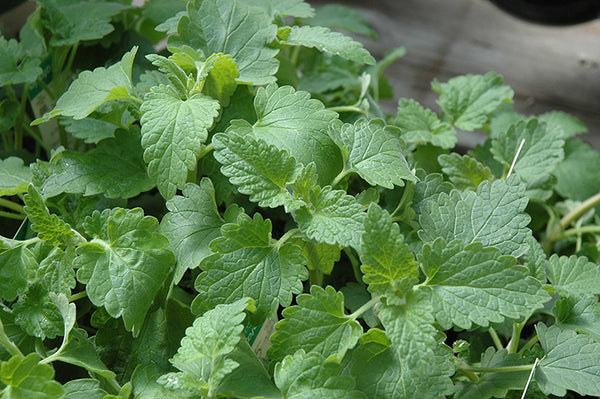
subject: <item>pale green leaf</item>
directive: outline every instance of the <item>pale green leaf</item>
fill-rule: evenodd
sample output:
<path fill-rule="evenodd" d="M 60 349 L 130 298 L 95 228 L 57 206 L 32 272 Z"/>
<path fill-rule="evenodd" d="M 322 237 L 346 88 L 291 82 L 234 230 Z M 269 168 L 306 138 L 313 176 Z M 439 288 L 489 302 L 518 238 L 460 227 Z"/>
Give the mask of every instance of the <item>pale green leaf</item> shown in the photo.
<path fill-rule="evenodd" d="M 320 51 L 330 53 L 360 64 L 375 64 L 375 60 L 363 46 L 362 44 L 338 32 L 333 32 L 328 28 L 320 26 L 292 26 L 291 28 L 287 27 L 283 29 L 283 38 L 282 43 L 293 46 L 301 46 L 318 49 Z"/>
<path fill-rule="evenodd" d="M 291 86 L 278 87 L 273 84 L 258 89 L 254 101 L 257 120 L 253 125 L 244 120 L 234 120 L 227 133 L 231 131 L 243 136 L 250 134 L 280 149 L 285 150 L 299 163 L 307 165 L 315 161 L 319 178 L 319 184 L 328 184 L 338 174 L 342 167 L 342 159 L 339 149 L 327 133 L 327 129 L 338 118 L 336 113 L 326 109 L 320 101 L 310 98 L 309 92 L 297 91 Z"/>
<path fill-rule="evenodd" d="M 356 172 L 371 185 L 380 185 L 391 190 L 394 185 L 403 186 L 405 180 L 416 181 L 414 174 L 410 171 L 409 166 L 404 156 L 404 144 L 400 137 L 400 130 L 392 126 L 386 125 L 382 119 L 373 119 L 369 121 L 365 119 L 360 119 L 353 124 L 335 125 L 330 126 L 329 131 L 330 135 L 342 150 L 346 170 Z"/>
<path fill-rule="evenodd" d="M 467 155 L 462 156 L 456 153 L 443 154 L 438 157 L 438 161 L 443 171 L 458 190 L 467 189 L 476 189 L 482 181 L 487 180 L 491 181 L 494 179 L 490 169 L 475 159 Z"/>
<path fill-rule="evenodd" d="M 314 16 L 314 11 L 310 5 L 303 0 L 239 0 L 248 5 L 261 8 L 268 16 L 274 18 L 277 14 L 285 17 L 289 16 L 301 18 L 306 18 Z"/>
<path fill-rule="evenodd" d="M 548 327 L 540 323 L 535 327 L 541 344 L 547 354 L 536 369 L 535 380 L 543 391 L 553 395 L 564 396 L 567 390 L 574 391 L 581 395 L 597 395 L 600 390 L 600 364 L 598 360 L 600 356 L 600 343 L 596 342 L 590 337 L 584 334 L 578 334 L 573 331 L 564 331 L 555 326 Z"/>
<path fill-rule="evenodd" d="M 142 146 L 145 150 L 144 159 L 148 164 L 148 173 L 150 177 L 156 179 L 159 190 L 166 199 L 172 198 L 177 189 L 183 188 L 187 178 L 187 171 L 196 170 L 198 157 L 202 147 L 208 136 L 208 129 L 212 126 L 220 108 L 218 101 L 202 94 L 196 94 L 184 100 L 177 93 L 171 86 L 159 86 L 153 88 L 147 95 L 141 107 L 143 114 L 141 119 L 142 129 Z"/>
<path fill-rule="evenodd" d="M 220 0 L 191 1 L 188 5 L 188 14 L 181 17 L 178 26 L 178 36 L 172 37 L 169 41 L 170 46 L 180 47 L 186 45 L 200 50 L 207 55 L 221 53 L 230 55 L 235 60 L 239 70 L 238 82 L 261 85 L 276 81 L 274 75 L 277 71 L 279 62 L 276 58 L 278 50 L 268 45 L 276 38 L 277 26 L 271 23 L 271 17 L 266 15 L 261 9 L 249 6 L 240 1 Z"/>
<path fill-rule="evenodd" d="M 600 267 L 595 263 L 590 261 L 584 256 L 578 257 L 572 254 L 570 257 L 564 256 L 560 257 L 554 253 L 550 258 L 547 264 L 546 275 L 555 290 L 569 294 L 573 294 L 578 296 L 587 295 L 600 294 Z"/>
<path fill-rule="evenodd" d="M 336 262 L 340 261 L 341 250 L 339 245 L 333 245 L 325 243 L 320 243 L 310 240 L 303 240 L 299 244 L 307 260 L 307 267 L 311 270 L 318 270 L 325 274 L 330 274 L 332 271 Z"/>
<path fill-rule="evenodd" d="M 0 389 L 0 398 L 5 399 L 28 399 L 32 398 L 41 399 L 57 399 L 62 397 L 63 393 L 63 388 L 61 384 L 54 380 L 54 370 L 51 365 L 43 364 L 39 364 L 40 358 L 36 353 L 31 353 L 25 357 L 18 355 L 14 356 L 6 362 L 2 362 L 0 369 L 0 380 L 5 386 Z"/>
<path fill-rule="evenodd" d="M 29 167 L 24 165 L 24 161 L 20 158 L 12 156 L 0 161 L 0 197 L 5 196 L 11 196 L 13 195 L 27 192 L 27 187 L 32 180 L 32 173 Z"/>
<path fill-rule="evenodd" d="M 446 83 L 441 83 L 436 80 L 432 81 L 432 88 L 441 95 L 437 101 L 449 121 L 457 127 L 464 130 L 471 131 L 483 127 L 487 121 L 490 114 L 494 112 L 502 103 L 511 102 L 514 94 L 513 90 L 504 84 L 502 76 L 490 71 L 485 75 L 466 75 L 453 78 Z"/>
<path fill-rule="evenodd" d="M 161 221 L 160 230 L 169 240 L 170 244 L 169 248 L 173 251 L 177 258 L 177 265 L 173 282 L 178 283 L 186 270 L 198 267 L 203 259 L 212 253 L 209 247 L 210 242 L 221 235 L 220 229 L 224 222 L 219 213 L 215 201 L 215 192 L 211 181 L 207 178 L 203 178 L 198 186 L 189 182 L 183 187 L 182 196 L 175 196 L 166 202 L 166 206 L 169 211 Z"/>
<path fill-rule="evenodd" d="M 83 71 L 58 100 L 54 109 L 33 122 L 36 124 L 42 123 L 59 116 L 70 116 L 76 119 L 82 119 L 89 115 L 102 104 L 108 101 L 119 99 L 128 99 L 136 96 L 131 77 L 133 63 L 138 47 L 134 47 L 131 51 L 125 53 L 120 61 L 107 68 L 101 67 L 97 68 L 92 71 Z"/>
<path fill-rule="evenodd" d="M 97 143 L 102 140 L 107 138 L 114 137 L 115 133 L 119 126 L 107 121 L 91 118 L 93 117 L 86 117 L 88 118 L 78 119 L 64 118 L 60 120 L 60 124 L 64 127 L 66 131 L 76 138 L 84 140 L 87 143 Z"/>
<path fill-rule="evenodd" d="M 365 221 L 365 232 L 362 238 L 363 242 L 361 252 L 361 269 L 364 274 L 363 280 L 368 286 L 369 291 L 375 295 L 391 295 L 390 301 L 394 296 L 403 297 L 408 284 L 416 282 L 418 275 L 418 265 L 400 233 L 398 225 L 392 222 L 390 215 L 378 206 L 373 204 L 369 207 Z"/>
<path fill-rule="evenodd" d="M 322 26 L 334 29 L 342 29 L 353 33 L 371 36 L 374 40 L 377 35 L 362 13 L 353 8 L 339 4 L 326 4 L 316 9 L 314 17 L 308 19 L 304 22 L 314 26 Z"/>
<path fill-rule="evenodd" d="M 550 298 L 537 279 L 529 276 L 529 271 L 526 267 L 519 265 L 514 257 L 503 255 L 498 249 L 484 246 L 476 242 L 465 246 L 459 239 L 448 243 L 439 238 L 432 244 L 426 244 L 419 258 L 423 271 L 427 278 L 425 284 L 430 295 L 434 315 L 444 331 L 454 326 L 464 329 L 470 329 L 473 323 L 486 328 L 491 323 L 501 323 L 505 318 L 516 319 L 529 315 L 532 309 L 541 308 Z"/>
<path fill-rule="evenodd" d="M 406 302 L 401 305 L 388 305 L 382 304 L 379 309 L 379 317 L 384 326 L 397 360 L 401 365 L 401 384 L 411 386 L 416 392 L 410 392 L 404 391 L 407 396 L 416 398 L 415 394 L 427 384 L 426 392 L 436 392 L 431 397 L 441 397 L 452 392 L 452 383 L 449 377 L 454 373 L 451 349 L 444 344 L 445 335 L 436 329 L 433 324 L 432 306 L 428 298 L 419 291 L 406 296 Z"/>
<path fill-rule="evenodd" d="M 352 399 L 366 398 L 364 394 L 354 389 L 354 380 L 349 376 L 341 375 L 341 366 L 336 362 L 327 361 L 324 356 L 316 352 L 305 353 L 303 349 L 292 355 L 287 356 L 275 366 L 274 378 L 277 386 L 282 392 L 284 399 L 335 399 L 339 398 Z"/>
<path fill-rule="evenodd" d="M 48 338 L 53 339 L 57 336 L 63 335 L 63 319 L 57 307 L 51 300 L 47 290 L 41 284 L 34 284 L 22 295 L 13 307 L 15 314 L 15 324 L 19 325 L 22 329 L 30 335 L 43 339 Z"/>
<path fill-rule="evenodd" d="M 231 183 L 237 186 L 239 191 L 244 194 L 250 195 L 250 200 L 262 207 L 269 207 L 273 208 L 283 205 L 288 209 L 296 207 L 294 199 L 286 187 L 295 180 L 298 171 L 298 167 L 294 159 L 288 155 L 287 151 L 277 149 L 274 145 L 269 145 L 262 140 L 247 136 L 243 137 L 233 132 L 226 134 L 218 134 L 213 137 L 213 143 L 215 150 L 214 156 L 222 164 L 221 172 L 228 177 Z"/>
<path fill-rule="evenodd" d="M 501 398 L 506 397 L 509 390 L 515 390 L 522 391 L 526 385 L 528 377 L 530 372 L 526 370 L 520 371 L 511 371 L 501 372 L 481 373 L 478 381 L 474 382 L 467 380 L 457 382 L 457 389 L 455 395 L 455 399 L 480 399 Z M 510 354 L 504 349 L 497 351 L 493 348 L 488 348 L 481 356 L 480 368 L 496 368 L 520 366 L 526 364 L 527 360 L 516 354 Z"/>
<path fill-rule="evenodd" d="M 7 40 L 2 36 L 0 36 L 0 87 L 10 85 L 14 85 L 24 83 L 33 83 L 43 72 L 40 66 L 40 60 L 36 58 L 27 55 L 27 51 L 23 44 L 14 39 Z"/>
<path fill-rule="evenodd" d="M 512 173 L 520 176 L 527 187 L 529 196 L 541 199 L 546 199 L 551 195 L 551 191 L 539 194 L 533 196 L 529 191 L 539 190 L 549 178 L 564 157 L 564 141 L 554 132 L 548 130 L 545 123 L 540 123 L 534 118 L 526 122 L 522 121 L 511 126 L 506 133 L 492 140 L 491 152 L 496 160 L 504 164 L 506 171 L 512 164 L 516 157 Z"/>
<path fill-rule="evenodd" d="M 83 379 L 77 379 L 69 381 L 63 385 L 64 391 L 64 399 L 103 399 L 107 393 L 101 388 L 98 380 L 88 378 Z"/>
<path fill-rule="evenodd" d="M 237 89 L 237 84 L 236 80 L 239 76 L 238 66 L 230 55 L 216 54 L 212 54 L 206 62 L 211 64 L 204 83 L 204 93 L 218 100 L 224 108 L 229 106 L 231 97 Z"/>
<path fill-rule="evenodd" d="M 571 115 L 560 111 L 551 111 L 538 116 L 539 120 L 546 123 L 549 130 L 560 130 L 559 137 L 566 140 L 580 134 L 589 132 L 586 125 L 578 119 Z"/>
<path fill-rule="evenodd" d="M 13 301 L 16 297 L 27 289 L 29 281 L 35 279 L 35 271 L 38 266 L 34 256 L 26 246 L 21 245 L 14 248 L 4 251 L 0 253 L 0 298 L 9 301 Z"/>
<path fill-rule="evenodd" d="M 116 318 L 122 316 L 126 328 L 133 332 L 134 336 L 138 335 L 147 312 L 154 298 L 163 284 L 174 262 L 173 254 L 166 249 L 169 244 L 167 239 L 157 232 L 158 222 L 154 217 L 144 216 L 142 209 L 137 208 L 130 210 L 106 210 L 100 215 L 104 224 L 95 232 L 100 234 L 90 242 L 79 247 L 74 264 L 78 268 L 77 279 L 86 285 L 87 296 L 95 306 L 105 306 L 107 313 Z"/>
<path fill-rule="evenodd" d="M 28 191 L 24 198 L 25 205 L 24 210 L 30 220 L 32 230 L 38 233 L 39 238 L 55 246 L 64 245 L 68 246 L 73 244 L 80 243 L 84 240 L 79 233 L 74 230 L 65 222 L 56 215 L 51 213 L 46 206 L 44 200 L 38 190 L 30 183 Z"/>
<path fill-rule="evenodd" d="M 100 375 L 108 380 L 115 378 L 115 374 L 106 367 L 99 357 L 98 350 L 92 341 L 88 338 L 87 333 L 82 329 L 76 328 L 71 330 L 68 336 L 68 343 L 60 352 L 56 358 L 57 360 L 77 366 L 81 367 L 92 373 Z"/>
<path fill-rule="evenodd" d="M 254 219 L 242 214 L 236 223 L 225 224 L 221 229 L 222 236 L 212 241 L 210 247 L 214 254 L 204 259 L 200 266 L 203 271 L 196 280 L 195 287 L 199 294 L 191 305 L 195 313 L 201 313 L 221 303 L 229 303 L 244 297 L 250 297 L 255 300 L 257 309 L 256 317 L 260 320 L 275 316 L 279 305 L 289 306 L 292 300 L 292 295 L 302 292 L 302 281 L 308 278 L 308 272 L 304 266 L 307 262 L 299 246 L 289 242 L 279 243 L 271 238 L 271 221 L 263 219 L 260 214 L 255 214 Z"/>
<path fill-rule="evenodd" d="M 461 239 L 467 244 L 474 242 L 479 242 L 486 246 L 497 247 L 503 254 L 512 255 L 516 257 L 523 255 L 529 247 L 527 241 L 531 234 L 528 226 L 531 217 L 524 212 L 529 200 L 524 196 L 525 186 L 520 181 L 518 177 L 511 176 L 508 180 L 484 181 L 479 185 L 476 192 L 452 190 L 449 194 L 439 194 L 437 198 L 428 200 L 422 205 L 420 219 L 422 229 L 418 232 L 422 240 L 431 242 L 441 236 L 447 243 L 456 239 Z"/>
<path fill-rule="evenodd" d="M 329 285 L 324 289 L 317 285 L 312 285 L 310 294 L 302 294 L 296 297 L 296 304 L 283 310 L 284 319 L 278 322 L 275 327 L 277 331 L 271 336 L 272 345 L 268 351 L 269 358 L 275 360 L 281 360 L 287 355 L 293 355 L 300 348 L 306 352 L 317 352 L 326 358 L 335 357 L 339 360 L 343 359 L 346 351 L 353 348 L 363 333 L 363 328 L 354 318 L 345 314 L 344 307 L 344 296 Z"/>
<path fill-rule="evenodd" d="M 554 188 L 562 197 L 578 201 L 582 201 L 594 195 L 600 191 L 600 174 L 597 173 L 600 167 L 600 153 L 587 144 L 578 140 L 572 139 L 567 141 L 564 148 L 565 156 L 563 161 L 559 163 L 553 173 L 557 178 L 557 182 Z"/>
<path fill-rule="evenodd" d="M 172 56 L 168 58 L 157 54 L 149 54 L 145 56 L 153 65 L 157 67 L 159 71 L 163 73 L 181 96 L 184 96 L 188 94 L 188 76 L 185 70 L 174 60 Z M 148 91 L 152 91 L 151 87 Z"/>
<path fill-rule="evenodd" d="M 600 342 L 600 306 L 595 296 L 586 296 L 582 298 L 567 297 L 558 300 L 553 310 L 556 321 L 556 325 L 563 329 L 568 329 L 589 334 L 598 342 Z"/>
<path fill-rule="evenodd" d="M 364 231 L 363 223 L 365 216 L 362 205 L 357 202 L 355 198 L 347 194 L 342 190 L 334 190 L 330 185 L 323 188 L 316 186 L 309 194 L 308 205 L 297 209 L 293 215 L 301 232 L 314 241 L 353 247 L 359 250 L 361 243 L 361 238 Z"/>
<path fill-rule="evenodd" d="M 64 151 L 52 159 L 52 173 L 44 182 L 41 188 L 44 197 L 52 197 L 64 192 L 69 193 L 78 193 L 88 196 L 102 194 L 108 198 L 131 198 L 154 187 L 154 182 L 148 178 L 140 144 L 139 128 L 133 127 L 128 131 L 121 129 L 117 130 L 114 138 L 108 138 L 99 142 L 96 148 L 86 152 L 72 151 Z"/>
<path fill-rule="evenodd" d="M 455 129 L 450 124 L 440 121 L 439 117 L 432 111 L 424 108 L 417 102 L 411 99 L 401 98 L 398 103 L 398 109 L 397 116 L 392 119 L 392 123 L 401 129 L 401 136 L 407 143 L 422 144 L 429 143 L 435 146 L 447 149 L 454 148 L 457 141 Z"/>

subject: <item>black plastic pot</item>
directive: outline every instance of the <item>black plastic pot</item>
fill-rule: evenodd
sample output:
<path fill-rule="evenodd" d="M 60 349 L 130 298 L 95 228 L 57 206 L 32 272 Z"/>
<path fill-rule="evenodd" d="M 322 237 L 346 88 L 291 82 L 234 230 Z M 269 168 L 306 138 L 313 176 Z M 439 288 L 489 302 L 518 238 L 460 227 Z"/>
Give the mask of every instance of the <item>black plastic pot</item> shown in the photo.
<path fill-rule="evenodd" d="M 495 5 L 506 12 L 516 17 L 532 22 L 549 25 L 571 25 L 585 22 L 593 20 L 600 16 L 600 0 L 489 0 Z"/>

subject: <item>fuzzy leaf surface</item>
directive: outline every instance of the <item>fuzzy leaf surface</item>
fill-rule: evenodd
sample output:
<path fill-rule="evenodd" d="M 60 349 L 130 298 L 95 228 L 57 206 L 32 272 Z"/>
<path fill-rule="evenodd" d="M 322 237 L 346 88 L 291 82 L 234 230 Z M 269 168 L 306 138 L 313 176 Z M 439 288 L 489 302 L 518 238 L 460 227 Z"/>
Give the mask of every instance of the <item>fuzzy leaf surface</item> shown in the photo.
<path fill-rule="evenodd" d="M 457 141 L 455 129 L 450 124 L 440 121 L 439 117 L 432 111 L 423 107 L 417 102 L 411 99 L 399 99 L 397 115 L 392 121 L 393 124 L 401 129 L 401 137 L 409 143 L 422 144 L 429 143 L 435 146 L 447 149 L 454 147 Z"/>
<path fill-rule="evenodd" d="M 25 83 L 33 83 L 43 71 L 40 65 L 40 60 L 36 58 L 28 56 L 24 45 L 15 39 L 6 40 L 4 37 L 0 36 L 0 87 Z"/>
<path fill-rule="evenodd" d="M 592 196 L 600 191 L 600 177 L 596 172 L 600 166 L 600 154 L 585 143 L 579 140 L 572 139 L 567 141 L 564 147 L 565 156 L 563 161 L 559 164 L 553 172 L 557 179 L 556 185 L 554 187 L 555 191 L 563 197 L 578 201 L 583 201 Z M 577 176 L 577 178 L 572 177 Z"/>
<path fill-rule="evenodd" d="M 322 26 L 334 29 L 342 29 L 353 33 L 370 36 L 375 39 L 377 35 L 364 16 L 360 12 L 353 8 L 339 4 L 326 4 L 317 8 L 313 17 L 306 20 L 307 23 L 314 26 Z"/>
<path fill-rule="evenodd" d="M 427 277 L 425 284 L 430 288 L 431 301 L 434 315 L 444 331 L 454 325 L 464 329 L 470 329 L 473 323 L 486 328 L 491 323 L 501 323 L 505 318 L 516 319 L 529 314 L 533 309 L 541 306 L 551 298 L 542 288 L 539 281 L 529 276 L 529 268 L 518 265 L 514 257 L 502 255 L 498 249 L 491 247 L 484 247 L 479 243 L 473 243 L 466 246 L 459 240 L 448 243 L 438 238 L 433 244 L 426 244 L 419 259 L 423 270 Z"/>
<path fill-rule="evenodd" d="M 373 119 L 369 121 L 365 119 L 360 119 L 353 124 L 332 125 L 329 130 L 330 135 L 341 149 L 346 163 L 346 169 L 356 172 L 371 185 L 380 185 L 391 190 L 394 185 L 403 186 L 405 180 L 416 181 L 403 154 L 404 150 L 404 144 L 400 138 L 400 130 L 392 126 L 386 126 L 382 119 Z"/>
<path fill-rule="evenodd" d="M 262 140 L 247 136 L 243 137 L 233 132 L 226 134 L 218 134 L 213 137 L 213 143 L 215 150 L 214 156 L 222 165 L 221 172 L 228 177 L 231 183 L 237 186 L 239 191 L 244 194 L 250 195 L 250 200 L 262 207 L 269 207 L 273 208 L 283 205 L 287 207 L 293 204 L 294 200 L 286 187 L 289 183 L 293 182 L 298 172 L 295 160 L 287 154 L 286 150 L 280 150 L 276 147 L 268 144 Z"/>
<path fill-rule="evenodd" d="M 220 106 L 218 101 L 200 93 L 183 100 L 171 86 L 158 86 L 151 89 L 140 108 L 143 113 L 141 120 L 142 147 L 144 148 L 144 159 L 148 164 L 148 173 L 150 177 L 156 179 L 157 185 L 162 195 L 167 199 L 173 198 L 177 189 L 182 189 L 186 182 L 188 170 L 193 172 L 196 168 L 202 145 L 206 141 L 209 129 L 218 115 Z"/>
<path fill-rule="evenodd" d="M 375 64 L 375 60 L 363 46 L 362 44 L 338 32 L 333 32 L 328 28 L 320 26 L 293 26 L 290 28 L 284 28 L 285 31 L 283 43 L 288 45 L 297 46 L 301 46 L 318 49 L 320 51 L 330 53 L 360 64 Z"/>
<path fill-rule="evenodd" d="M 583 334 L 578 334 L 571 330 L 564 331 L 555 326 L 548 327 L 540 323 L 535 327 L 542 347 L 546 352 L 545 358 L 541 360 L 535 374 L 536 381 L 542 390 L 546 393 L 559 396 L 564 396 L 567 390 L 572 390 L 581 395 L 597 395 L 600 390 L 600 365 L 598 361 L 600 354 L 600 344 L 587 335 Z"/>
<path fill-rule="evenodd" d="M 420 237 L 424 242 L 431 242 L 440 237 L 449 243 L 455 239 L 462 239 L 466 245 L 473 242 L 479 242 L 486 246 L 492 246 L 498 248 L 503 254 L 512 255 L 517 257 L 525 253 L 529 246 L 525 243 L 531 233 L 527 226 L 531 217 L 524 212 L 529 200 L 525 196 L 525 186 L 520 183 L 518 177 L 511 176 L 508 180 L 484 181 L 478 187 L 476 192 L 452 190 L 449 194 L 441 193 L 437 198 L 426 201 L 422 206 L 420 220 L 422 229 L 418 232 Z"/>
<path fill-rule="evenodd" d="M 177 264 L 174 279 L 175 283 L 179 281 L 187 269 L 193 269 L 199 266 L 202 260 L 212 253 L 209 247 L 210 242 L 221 235 L 220 229 L 224 222 L 218 211 L 215 199 L 215 192 L 212 182 L 207 178 L 203 178 L 198 186 L 189 182 L 183 187 L 182 196 L 175 196 L 167 201 L 166 205 L 169 212 L 163 217 L 160 227 L 160 232 L 167 237 L 170 243 L 169 247 L 177 257 Z"/>
<path fill-rule="evenodd" d="M 0 197 L 13 195 L 27 192 L 27 188 L 32 179 L 32 173 L 29 167 L 24 165 L 24 161 L 20 158 L 12 156 L 2 160 L 0 158 Z"/>
<path fill-rule="evenodd" d="M 353 318 L 345 314 L 344 307 L 344 295 L 328 285 L 325 289 L 313 284 L 310 294 L 302 294 L 296 297 L 297 305 L 286 308 L 283 312 L 284 319 L 276 324 L 276 331 L 271 338 L 272 345 L 268 352 L 269 358 L 276 360 L 281 360 L 287 355 L 291 355 L 301 348 L 306 352 L 316 352 L 327 358 L 334 356 L 341 361 L 347 350 L 352 348 L 363 334 L 362 326 Z"/>
<path fill-rule="evenodd" d="M 38 266 L 34 256 L 26 246 L 21 245 L 0 253 L 0 299 L 4 299 L 8 301 L 12 301 L 20 294 L 26 290 L 29 282 L 35 278 L 35 271 Z"/>
<path fill-rule="evenodd" d="M 274 17 L 278 14 L 284 17 L 289 16 L 300 18 L 306 18 L 314 16 L 314 11 L 310 5 L 303 0 L 240 0 L 248 5 L 261 8 L 269 16 Z"/>
<path fill-rule="evenodd" d="M 554 289 L 558 291 L 573 295 L 582 296 L 600 294 L 600 267 L 595 263 L 591 262 L 584 256 L 578 257 L 572 254 L 570 257 L 564 256 L 560 257 L 554 253 L 550 258 L 547 264 L 546 274 Z"/>
<path fill-rule="evenodd" d="M 587 333 L 594 338 L 596 342 L 600 342 L 600 304 L 597 303 L 595 296 L 587 296 L 582 298 L 577 298 L 569 297 L 559 299 L 553 309 L 553 313 L 555 317 L 556 323 L 561 329 L 570 330 Z"/>
<path fill-rule="evenodd" d="M 511 102 L 514 94 L 513 90 L 504 84 L 501 76 L 493 72 L 482 75 L 466 75 L 453 78 L 446 83 L 441 83 L 436 80 L 432 82 L 432 87 L 440 96 L 437 102 L 443 110 L 444 114 L 453 125 L 464 130 L 471 131 L 483 127 L 487 120 L 489 115 L 505 102 Z"/>
<path fill-rule="evenodd" d="M 39 364 L 40 358 L 36 353 L 31 353 L 25 357 L 17 355 L 2 363 L 0 367 L 0 381 L 4 386 L 0 391 L 0 398 L 5 399 L 23 399 L 27 398 L 46 399 L 57 399 L 62 397 L 63 393 L 63 388 L 61 384 L 54 380 L 54 370 L 51 365 L 43 364 Z"/>
<path fill-rule="evenodd" d="M 467 155 L 462 156 L 456 153 L 443 154 L 438 157 L 438 161 L 443 171 L 458 190 L 469 189 L 476 189 L 482 181 L 486 180 L 493 181 L 493 176 L 490 169 L 482 164 L 474 158 Z"/>
<path fill-rule="evenodd" d="M 58 309 L 51 299 L 47 290 L 39 284 L 33 284 L 19 299 L 13 307 L 15 315 L 15 324 L 19 325 L 22 329 L 30 335 L 43 339 L 49 338 L 53 339 L 63 333 L 63 319 Z"/>
<path fill-rule="evenodd" d="M 308 272 L 305 267 L 306 259 L 297 245 L 287 242 L 280 245 L 271 238 L 271 221 L 263 219 L 260 214 L 255 214 L 253 219 L 245 215 L 238 216 L 238 222 L 225 224 L 221 229 L 222 236 L 212 241 L 210 248 L 214 253 L 203 260 L 200 267 L 203 271 L 196 280 L 195 287 L 199 294 L 194 301 L 192 307 L 195 313 L 201 313 L 221 303 L 229 303 L 244 297 L 250 297 L 255 299 L 258 319 L 275 316 L 278 306 L 288 306 L 292 300 L 292 295 L 302 292 L 302 281 L 308 278 Z"/>
<path fill-rule="evenodd" d="M 77 277 L 80 282 L 86 285 L 87 296 L 95 306 L 104 306 L 109 315 L 115 318 L 122 316 L 126 328 L 133 332 L 134 337 L 138 335 L 147 312 L 174 263 L 173 254 L 167 250 L 169 243 L 167 239 L 157 232 L 158 222 L 154 217 L 144 216 L 142 208 L 137 208 L 130 210 L 119 209 L 115 211 L 105 210 L 102 214 L 96 213 L 88 222 L 86 229 L 90 235 L 96 236 L 90 242 L 79 247 L 74 264 L 78 268 Z M 97 221 L 93 234 L 90 223 Z"/>

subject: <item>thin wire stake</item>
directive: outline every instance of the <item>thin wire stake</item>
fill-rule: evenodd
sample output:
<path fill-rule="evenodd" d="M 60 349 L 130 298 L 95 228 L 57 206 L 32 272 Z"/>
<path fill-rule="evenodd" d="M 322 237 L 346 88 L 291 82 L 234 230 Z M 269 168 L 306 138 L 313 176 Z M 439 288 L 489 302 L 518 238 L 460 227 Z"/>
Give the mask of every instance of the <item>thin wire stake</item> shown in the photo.
<path fill-rule="evenodd" d="M 521 397 L 521 399 L 524 399 L 529 385 L 531 381 L 536 367 L 539 361 L 539 358 L 536 358 L 529 376 L 525 387 L 523 393 Z"/>
<path fill-rule="evenodd" d="M 511 165 L 508 172 L 507 177 L 507 178 L 510 177 L 511 174 L 515 164 L 516 164 L 516 161 L 525 142 L 525 139 L 522 139 Z"/>

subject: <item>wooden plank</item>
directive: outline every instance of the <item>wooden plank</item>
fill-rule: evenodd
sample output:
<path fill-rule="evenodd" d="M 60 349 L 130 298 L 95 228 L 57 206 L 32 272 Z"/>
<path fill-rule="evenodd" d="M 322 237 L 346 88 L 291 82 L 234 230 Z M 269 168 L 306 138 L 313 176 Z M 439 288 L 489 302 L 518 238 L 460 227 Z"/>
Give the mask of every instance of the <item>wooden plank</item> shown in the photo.
<path fill-rule="evenodd" d="M 381 0 L 368 2 L 353 0 L 341 3 L 357 8 L 367 18 L 379 35 L 376 41 L 365 38 L 359 38 L 377 59 L 389 49 L 400 46 L 406 47 L 407 55 L 387 69 L 397 97 L 410 97 L 435 110 L 439 109 L 435 103 L 437 95 L 430 90 L 430 82 L 434 77 L 444 82 L 454 76 L 467 73 L 481 74 L 492 70 L 504 76 L 505 81 L 516 93 L 514 106 L 518 112 L 535 115 L 553 110 L 561 110 L 577 117 L 587 124 L 592 133 L 581 137 L 600 149 L 600 61 L 600 23 L 596 21 L 569 27 L 549 27 L 521 21 L 505 13 L 485 0 Z M 385 107 L 394 110 L 397 99 Z M 328 2 L 310 1 L 316 7 Z"/>

